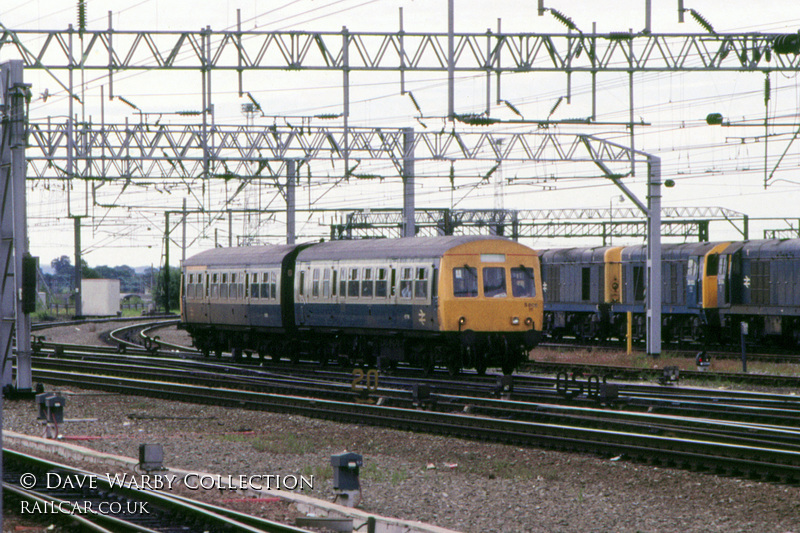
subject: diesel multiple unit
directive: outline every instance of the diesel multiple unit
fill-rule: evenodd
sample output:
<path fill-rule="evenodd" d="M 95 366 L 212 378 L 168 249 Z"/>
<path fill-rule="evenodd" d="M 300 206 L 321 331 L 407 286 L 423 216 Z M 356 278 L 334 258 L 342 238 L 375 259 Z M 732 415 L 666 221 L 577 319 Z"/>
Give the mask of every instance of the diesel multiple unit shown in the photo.
<path fill-rule="evenodd" d="M 196 346 L 205 353 L 231 351 L 235 356 L 247 352 L 279 358 L 313 357 L 323 364 L 338 359 L 374 364 L 378 358 L 391 365 L 403 360 L 430 370 L 436 365 L 446 365 L 452 372 L 472 367 L 483 373 L 488 366 L 499 366 L 508 374 L 528 357 L 528 351 L 538 343 L 542 327 L 543 307 L 539 260 L 535 251 L 502 237 L 450 236 L 377 240 L 334 241 L 311 244 L 212 249 L 188 259 L 183 263 L 181 307 L 182 325 L 192 337 Z"/>

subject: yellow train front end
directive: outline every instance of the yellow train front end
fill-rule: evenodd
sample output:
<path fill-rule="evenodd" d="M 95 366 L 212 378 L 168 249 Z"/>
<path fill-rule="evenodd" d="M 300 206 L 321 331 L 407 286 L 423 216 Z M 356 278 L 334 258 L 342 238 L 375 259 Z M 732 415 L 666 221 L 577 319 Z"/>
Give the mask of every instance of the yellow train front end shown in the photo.
<path fill-rule="evenodd" d="M 498 239 L 468 242 L 448 250 L 441 258 L 439 280 L 438 308 L 441 331 L 458 338 L 461 349 L 462 365 L 474 367 L 480 372 L 488 366 L 500 366 L 506 374 L 528 359 L 528 352 L 540 341 L 543 319 L 543 301 L 539 260 L 535 251 L 516 242 Z"/>

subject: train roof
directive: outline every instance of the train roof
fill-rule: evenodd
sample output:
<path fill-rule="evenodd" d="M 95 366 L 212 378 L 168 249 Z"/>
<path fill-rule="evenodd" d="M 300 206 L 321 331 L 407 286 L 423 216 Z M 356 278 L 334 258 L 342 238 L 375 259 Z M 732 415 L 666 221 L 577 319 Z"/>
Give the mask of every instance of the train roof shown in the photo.
<path fill-rule="evenodd" d="M 199 253 L 185 260 L 182 266 L 189 267 L 194 266 L 221 267 L 257 265 L 280 265 L 284 257 L 296 249 L 299 245 L 293 244 L 291 245 L 275 245 L 244 247 L 216 248 Z"/>
<path fill-rule="evenodd" d="M 342 259 L 423 258 L 439 257 L 452 248 L 467 243 L 484 240 L 495 240 L 514 243 L 507 238 L 496 236 L 465 235 L 461 236 L 419 237 L 393 239 L 366 239 L 331 241 L 319 243 L 221 248 L 215 248 L 197 254 L 185 260 L 182 266 L 189 267 L 197 266 L 208 267 L 243 267 L 253 265 L 280 265 L 285 257 L 299 247 L 304 249 L 298 255 L 298 261 L 327 259 L 336 260 Z"/>
<path fill-rule="evenodd" d="M 298 261 L 322 260 L 359 259 L 404 259 L 441 257 L 447 251 L 457 246 L 467 243 L 485 240 L 496 240 L 514 243 L 509 239 L 497 236 L 462 235 L 460 236 L 416 237 L 393 239 L 368 239 L 329 241 L 311 246 L 303 250 L 298 256 Z"/>

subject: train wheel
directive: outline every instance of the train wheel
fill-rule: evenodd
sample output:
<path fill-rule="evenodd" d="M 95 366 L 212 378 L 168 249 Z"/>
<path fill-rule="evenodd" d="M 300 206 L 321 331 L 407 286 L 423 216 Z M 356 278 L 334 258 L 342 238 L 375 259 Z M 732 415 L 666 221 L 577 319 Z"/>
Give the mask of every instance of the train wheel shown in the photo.
<path fill-rule="evenodd" d="M 459 353 L 454 350 L 450 354 L 447 359 L 447 366 L 448 372 L 450 376 L 457 376 L 460 372 L 462 367 L 462 363 L 461 358 Z"/>
<path fill-rule="evenodd" d="M 319 362 L 321 367 L 327 366 L 329 359 L 329 350 L 327 346 L 322 344 L 316 349 L 318 362 Z"/>
<path fill-rule="evenodd" d="M 221 348 L 217 348 L 216 350 L 215 348 L 215 357 L 219 359 L 222 357 L 222 350 Z"/>
<path fill-rule="evenodd" d="M 475 367 L 477 374 L 481 376 L 485 375 L 488 366 L 487 361 L 486 355 L 482 353 L 477 353 L 475 359 Z"/>
<path fill-rule="evenodd" d="M 424 373 L 427 377 L 433 374 L 435 369 L 435 356 L 430 353 L 426 354 L 422 355 L 421 365 Z"/>

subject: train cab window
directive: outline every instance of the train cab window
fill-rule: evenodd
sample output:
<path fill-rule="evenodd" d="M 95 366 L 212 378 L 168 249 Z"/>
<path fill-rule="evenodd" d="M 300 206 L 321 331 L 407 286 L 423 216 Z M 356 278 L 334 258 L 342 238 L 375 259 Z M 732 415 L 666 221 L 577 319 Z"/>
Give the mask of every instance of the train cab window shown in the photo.
<path fill-rule="evenodd" d="M 312 291 L 311 296 L 317 298 L 320 296 L 320 270 L 317 268 L 313 270 L 312 279 Z"/>
<path fill-rule="evenodd" d="M 371 298 L 373 294 L 373 287 L 372 268 L 363 268 L 363 277 L 361 283 L 361 296 Z"/>
<path fill-rule="evenodd" d="M 331 275 L 331 270 L 327 268 L 323 270 L 322 293 L 322 298 L 329 298 L 330 296 L 331 283 L 330 279 Z"/>
<path fill-rule="evenodd" d="M 707 256 L 706 267 L 706 276 L 714 276 L 718 275 L 719 267 L 719 254 L 710 254 Z"/>
<path fill-rule="evenodd" d="M 349 273 L 349 277 L 347 287 L 347 293 L 348 297 L 358 298 L 359 292 L 359 268 L 351 268 Z"/>
<path fill-rule="evenodd" d="M 454 297 L 477 297 L 478 293 L 477 268 L 465 266 L 463 267 L 459 267 L 453 268 L 453 285 Z"/>
<path fill-rule="evenodd" d="M 483 291 L 484 297 L 490 298 L 503 297 L 507 296 L 505 273 L 505 269 L 502 267 L 483 267 Z"/>
<path fill-rule="evenodd" d="M 400 291 L 400 297 L 406 299 L 410 299 L 412 296 L 412 286 L 413 282 L 412 277 L 412 270 L 410 267 L 406 267 L 401 270 Z"/>
<path fill-rule="evenodd" d="M 533 272 L 534 271 L 523 266 L 511 268 L 512 297 L 518 298 L 535 297 L 535 282 Z"/>
<path fill-rule="evenodd" d="M 387 272 L 386 268 L 378 268 L 377 273 L 375 285 L 375 296 L 381 298 L 385 298 L 387 295 Z"/>
<path fill-rule="evenodd" d="M 428 270 L 424 267 L 416 267 L 416 273 L 414 285 L 414 297 L 419 299 L 423 299 L 427 298 L 428 287 L 428 283 L 427 279 L 428 275 Z"/>

